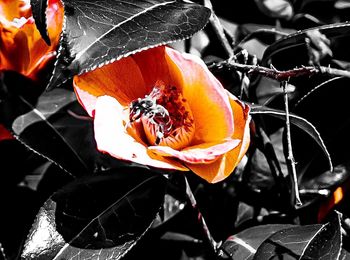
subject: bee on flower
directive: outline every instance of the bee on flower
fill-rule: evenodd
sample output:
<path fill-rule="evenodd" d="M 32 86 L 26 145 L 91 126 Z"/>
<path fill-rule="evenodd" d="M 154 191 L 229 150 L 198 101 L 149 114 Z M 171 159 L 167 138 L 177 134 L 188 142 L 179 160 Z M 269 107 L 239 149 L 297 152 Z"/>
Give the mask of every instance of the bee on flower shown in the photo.
<path fill-rule="evenodd" d="M 190 170 L 209 182 L 214 183 L 222 180 L 230 175 L 246 153 L 250 142 L 250 108 L 227 91 L 208 69 L 202 60 L 196 56 L 188 54 L 184 54 L 165 46 L 161 46 L 143 51 L 84 74 L 74 77 L 74 88 L 79 101 L 94 120 L 95 139 L 99 150 L 108 153 L 113 157 L 163 169 Z"/>

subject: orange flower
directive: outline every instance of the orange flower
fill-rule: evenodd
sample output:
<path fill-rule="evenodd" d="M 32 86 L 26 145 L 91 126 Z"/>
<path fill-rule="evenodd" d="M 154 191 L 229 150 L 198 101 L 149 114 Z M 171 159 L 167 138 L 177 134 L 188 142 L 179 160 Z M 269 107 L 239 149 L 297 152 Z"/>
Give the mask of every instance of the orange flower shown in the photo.
<path fill-rule="evenodd" d="M 16 71 L 28 77 L 35 78 L 36 73 L 56 54 L 56 48 L 59 41 L 63 20 L 63 6 L 59 0 L 49 0 L 47 11 L 47 17 L 48 31 L 51 42 L 51 47 L 45 43 L 35 25 L 32 15 L 30 5 L 28 0 L 0 0 L 0 70 L 11 70 Z"/>
<path fill-rule="evenodd" d="M 127 160 L 150 166 L 161 168 L 183 170 L 189 169 L 209 182 L 213 183 L 220 181 L 229 176 L 246 152 L 250 142 L 249 115 L 249 107 L 244 104 L 224 89 L 217 79 L 211 74 L 203 62 L 198 57 L 187 54 L 182 54 L 170 48 L 162 46 L 138 53 L 79 76 L 74 76 L 74 86 L 78 99 L 87 111 L 94 119 L 95 138 L 99 150 L 107 153 L 119 159 Z"/>

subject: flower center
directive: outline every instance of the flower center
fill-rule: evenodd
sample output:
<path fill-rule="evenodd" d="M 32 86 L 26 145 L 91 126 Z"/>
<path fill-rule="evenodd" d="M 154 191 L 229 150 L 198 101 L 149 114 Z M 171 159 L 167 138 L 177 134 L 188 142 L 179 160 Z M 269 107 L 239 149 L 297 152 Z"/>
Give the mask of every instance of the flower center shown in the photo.
<path fill-rule="evenodd" d="M 194 125 L 192 113 L 188 104 L 185 98 L 183 98 L 182 93 L 174 86 L 166 86 L 162 81 L 157 81 L 150 94 L 141 99 L 140 98 L 131 102 L 129 114 L 129 121 L 131 124 L 135 121 L 141 120 L 148 143 L 152 145 L 157 145 L 168 146 L 174 149 L 180 149 L 187 146 L 192 140 L 194 133 Z"/>

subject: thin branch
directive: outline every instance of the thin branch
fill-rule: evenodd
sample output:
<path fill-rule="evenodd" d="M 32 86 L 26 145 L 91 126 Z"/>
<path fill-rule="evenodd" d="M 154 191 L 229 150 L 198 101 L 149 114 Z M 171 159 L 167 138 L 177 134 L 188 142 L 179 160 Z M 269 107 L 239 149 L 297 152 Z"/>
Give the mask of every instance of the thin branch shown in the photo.
<path fill-rule="evenodd" d="M 186 185 L 186 194 L 191 204 L 192 208 L 196 210 L 198 215 L 198 219 L 200 223 L 202 226 L 204 233 L 210 244 L 214 253 L 216 254 L 219 246 L 220 246 L 220 243 L 217 243 L 212 236 L 206 223 L 204 218 L 199 209 L 195 198 L 189 184 L 187 179 L 186 176 L 184 176 Z"/>
<path fill-rule="evenodd" d="M 302 67 L 289 70 L 282 71 L 278 70 L 272 66 L 269 68 L 257 65 L 247 65 L 234 62 L 231 60 L 226 60 L 221 62 L 209 65 L 208 67 L 211 69 L 226 67 L 250 74 L 259 74 L 266 77 L 280 81 L 286 81 L 290 78 L 305 76 L 311 76 L 318 73 L 331 75 L 334 76 L 339 76 L 350 77 L 350 71 L 333 68 L 329 67 L 321 66 L 316 67 L 312 66 L 302 66 Z"/>
<path fill-rule="evenodd" d="M 247 73 L 246 72 L 242 72 L 241 79 L 240 93 L 239 98 L 242 99 L 245 86 L 245 82 L 244 81 Z M 249 52 L 244 49 L 243 51 L 242 49 L 243 60 L 244 64 L 247 64 L 249 55 L 248 53 Z"/>
<path fill-rule="evenodd" d="M 210 9 L 211 11 L 211 16 L 209 20 L 217 36 L 220 40 L 230 60 L 231 59 L 234 57 L 234 53 L 232 48 L 228 40 L 225 35 L 224 29 L 220 21 L 216 15 L 215 15 L 212 4 L 210 0 L 204 0 L 204 6 Z"/>
<path fill-rule="evenodd" d="M 291 140 L 290 123 L 289 115 L 288 94 L 286 90 L 287 82 L 288 81 L 282 81 L 281 84 L 284 94 L 285 111 L 286 115 L 286 121 L 287 139 L 288 151 L 287 160 L 290 164 L 292 177 L 292 194 L 291 192 L 292 198 L 292 204 L 298 207 L 302 205 L 299 194 L 298 182 L 297 180 L 296 165 L 293 153 Z"/>

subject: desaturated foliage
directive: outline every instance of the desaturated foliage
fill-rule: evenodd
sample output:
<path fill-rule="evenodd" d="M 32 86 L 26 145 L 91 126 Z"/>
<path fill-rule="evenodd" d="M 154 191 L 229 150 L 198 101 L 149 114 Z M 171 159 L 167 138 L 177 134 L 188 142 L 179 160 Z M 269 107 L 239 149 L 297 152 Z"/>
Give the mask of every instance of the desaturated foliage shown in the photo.
<path fill-rule="evenodd" d="M 180 0 L 60 0 L 0 0 L 0 246 L 0 259 L 101 259 L 158 259 L 181 260 L 235 259 L 350 259 L 349 178 L 350 114 L 349 110 L 350 58 L 348 48 L 350 43 L 349 2 L 333 0 L 257 0 L 239 1 L 217 0 L 190 1 Z"/>

